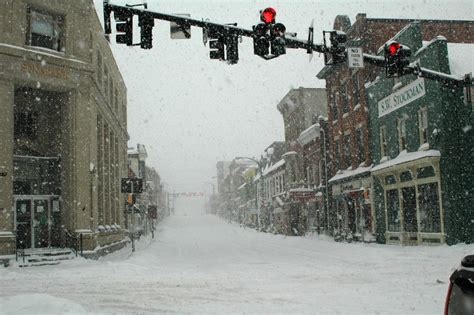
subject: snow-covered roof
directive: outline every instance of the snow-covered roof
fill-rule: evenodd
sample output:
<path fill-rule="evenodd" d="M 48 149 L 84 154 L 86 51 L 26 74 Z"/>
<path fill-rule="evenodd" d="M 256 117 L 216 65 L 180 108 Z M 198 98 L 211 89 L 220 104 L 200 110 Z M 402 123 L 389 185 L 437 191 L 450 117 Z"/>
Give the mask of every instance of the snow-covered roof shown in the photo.
<path fill-rule="evenodd" d="M 284 205 L 284 203 L 281 198 L 277 196 L 276 198 L 275 196 L 275 199 L 277 202 L 279 206 L 283 207 Z"/>
<path fill-rule="evenodd" d="M 281 159 L 270 167 L 265 169 L 263 172 L 263 174 L 264 176 L 276 170 L 280 167 L 284 165 L 286 163 L 284 159 Z"/>
<path fill-rule="evenodd" d="M 456 43 L 448 43 L 448 55 L 450 66 L 451 74 L 453 74 L 462 77 L 468 73 L 474 73 L 474 44 Z"/>
<path fill-rule="evenodd" d="M 301 132 L 301 133 L 298 138 L 298 142 L 303 145 L 305 145 L 309 143 L 313 140 L 319 137 L 320 133 L 320 127 L 319 123 L 317 123 L 312 125 L 308 128 Z"/>
<path fill-rule="evenodd" d="M 346 170 L 340 171 L 334 176 L 330 179 L 329 178 L 328 182 L 332 182 L 340 180 L 346 178 L 365 173 L 366 172 L 370 172 L 372 168 L 372 165 L 367 167 L 361 166 L 360 166 L 354 170 Z"/>
<path fill-rule="evenodd" d="M 441 155 L 440 151 L 436 150 L 419 151 L 413 152 L 408 152 L 404 149 L 396 158 L 387 161 L 376 166 L 372 168 L 372 172 L 374 172 L 387 168 L 400 164 L 409 162 L 428 157 L 440 157 Z"/>

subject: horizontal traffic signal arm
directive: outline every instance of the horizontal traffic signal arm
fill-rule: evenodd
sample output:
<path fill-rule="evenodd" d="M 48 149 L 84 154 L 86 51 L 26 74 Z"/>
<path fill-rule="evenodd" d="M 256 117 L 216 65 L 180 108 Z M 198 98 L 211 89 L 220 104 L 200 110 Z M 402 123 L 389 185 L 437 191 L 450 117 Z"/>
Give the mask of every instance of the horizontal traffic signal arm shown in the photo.
<path fill-rule="evenodd" d="M 104 2 L 104 30 L 107 35 L 112 33 L 110 16 L 112 12 L 128 12 L 136 16 L 144 15 L 150 18 L 172 22 L 174 22 L 179 25 L 193 26 L 208 29 L 225 35 L 242 36 L 253 38 L 260 36 L 255 31 L 242 28 L 233 25 L 216 23 L 194 19 L 188 17 L 169 14 L 160 13 L 128 6 L 123 6 L 111 4 L 106 0 Z M 473 86 L 473 80 L 471 76 L 466 75 L 465 79 L 420 67 L 417 63 L 411 63 L 403 68 L 403 74 L 413 74 L 418 76 L 456 86 Z M 301 40 L 291 36 L 285 36 L 285 48 L 304 49 L 309 53 L 313 51 L 325 54 L 331 54 L 331 48 L 323 44 L 314 44 L 312 38 L 312 33 L 307 40 Z M 363 61 L 378 67 L 386 67 L 386 62 L 385 57 L 363 53 Z M 347 60 L 347 50 L 341 53 L 343 61 Z M 342 46 L 346 43 L 340 43 Z"/>
<path fill-rule="evenodd" d="M 127 11 L 134 15 L 140 16 L 144 14 L 155 19 L 173 22 L 179 25 L 186 25 L 208 29 L 212 29 L 223 34 L 230 33 L 240 36 L 253 38 L 255 35 L 254 31 L 231 25 L 216 23 L 194 19 L 187 17 L 150 11 L 133 7 L 123 6 L 107 3 L 109 2 L 104 2 L 104 28 L 107 35 L 112 33 L 110 15 L 113 12 L 118 11 L 122 12 Z M 287 48 L 303 49 L 315 51 L 321 53 L 327 52 L 327 48 L 322 45 L 311 44 L 307 41 L 302 40 L 290 37 L 285 37 L 286 45 Z"/>

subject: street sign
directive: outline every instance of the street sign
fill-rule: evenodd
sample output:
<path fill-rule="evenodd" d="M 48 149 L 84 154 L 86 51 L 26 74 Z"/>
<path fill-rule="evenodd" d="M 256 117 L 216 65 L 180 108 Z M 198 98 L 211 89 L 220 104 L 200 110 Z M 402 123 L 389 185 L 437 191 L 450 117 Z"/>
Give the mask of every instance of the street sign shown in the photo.
<path fill-rule="evenodd" d="M 179 24 L 175 22 L 170 22 L 170 35 L 171 39 L 187 39 L 191 38 L 191 28 L 190 24 Z M 190 14 L 173 14 L 177 16 L 190 17 Z"/>
<path fill-rule="evenodd" d="M 349 47 L 347 50 L 348 60 L 348 64 L 349 68 L 362 68 L 364 67 L 363 60 L 363 53 L 362 48 Z"/>
<path fill-rule="evenodd" d="M 122 178 L 121 181 L 121 192 L 124 193 L 142 193 L 143 191 L 143 179 L 139 178 Z"/>

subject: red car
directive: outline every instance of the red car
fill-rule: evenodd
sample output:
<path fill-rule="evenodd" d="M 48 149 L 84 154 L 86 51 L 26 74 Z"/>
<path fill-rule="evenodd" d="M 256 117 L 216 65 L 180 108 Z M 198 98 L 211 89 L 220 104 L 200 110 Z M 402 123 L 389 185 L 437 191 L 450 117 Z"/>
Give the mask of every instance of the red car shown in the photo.
<path fill-rule="evenodd" d="M 468 255 L 462 260 L 461 264 L 457 270 L 455 270 L 451 276 L 445 306 L 445 315 L 474 315 L 474 255 Z"/>

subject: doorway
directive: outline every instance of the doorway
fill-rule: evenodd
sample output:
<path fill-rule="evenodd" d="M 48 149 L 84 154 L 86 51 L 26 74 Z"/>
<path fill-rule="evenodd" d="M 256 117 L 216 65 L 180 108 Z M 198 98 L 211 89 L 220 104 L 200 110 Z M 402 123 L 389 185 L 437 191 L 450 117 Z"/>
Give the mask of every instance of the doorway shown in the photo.
<path fill-rule="evenodd" d="M 57 222 L 55 212 L 59 212 L 59 208 L 55 211 L 51 208 L 58 208 L 59 201 L 58 197 L 50 196 L 19 196 L 15 198 L 16 229 L 17 231 L 17 246 L 19 249 L 36 248 L 47 248 L 56 245 L 56 236 L 52 235 L 52 231 L 56 230 L 56 225 L 60 224 Z"/>

